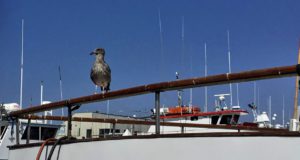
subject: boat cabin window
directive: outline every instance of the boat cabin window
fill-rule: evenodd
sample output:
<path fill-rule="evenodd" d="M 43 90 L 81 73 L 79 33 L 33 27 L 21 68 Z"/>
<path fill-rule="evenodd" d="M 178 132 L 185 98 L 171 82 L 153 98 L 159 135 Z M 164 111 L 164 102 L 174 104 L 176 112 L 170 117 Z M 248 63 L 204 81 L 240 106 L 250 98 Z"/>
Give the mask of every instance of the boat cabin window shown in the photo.
<path fill-rule="evenodd" d="M 231 124 L 232 115 L 223 115 L 221 119 L 220 124 Z"/>
<path fill-rule="evenodd" d="M 114 130 L 113 129 L 109 129 L 105 128 L 107 129 L 99 129 L 99 137 L 103 137 L 105 135 L 112 134 Z M 115 133 L 118 134 L 120 134 L 120 129 L 115 129 Z"/>
<path fill-rule="evenodd" d="M 240 115 L 234 115 L 232 120 L 231 124 L 238 124 L 239 119 Z"/>
<path fill-rule="evenodd" d="M 110 129 L 99 129 L 99 136 L 109 135 L 108 134 L 110 133 Z"/>
<path fill-rule="evenodd" d="M 58 130 L 58 128 L 45 127 L 31 126 L 30 129 L 30 139 L 33 140 L 40 140 L 38 139 L 45 140 L 50 138 L 54 138 Z M 21 138 L 22 139 L 27 139 L 27 132 L 28 128 L 27 126 Z M 41 134 L 40 131 L 40 127 L 41 129 Z"/>
<path fill-rule="evenodd" d="M 213 125 L 217 124 L 219 117 L 220 116 L 212 116 L 211 120 L 211 124 L 215 124 Z"/>

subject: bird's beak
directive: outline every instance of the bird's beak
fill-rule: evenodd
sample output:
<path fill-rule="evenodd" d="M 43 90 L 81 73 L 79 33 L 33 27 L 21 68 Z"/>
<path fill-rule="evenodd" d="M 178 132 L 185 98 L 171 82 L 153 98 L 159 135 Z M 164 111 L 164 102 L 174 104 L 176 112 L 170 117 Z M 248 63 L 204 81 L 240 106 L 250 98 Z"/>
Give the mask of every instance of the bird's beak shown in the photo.
<path fill-rule="evenodd" d="M 96 54 L 95 53 L 95 52 L 91 52 L 90 55 Z"/>

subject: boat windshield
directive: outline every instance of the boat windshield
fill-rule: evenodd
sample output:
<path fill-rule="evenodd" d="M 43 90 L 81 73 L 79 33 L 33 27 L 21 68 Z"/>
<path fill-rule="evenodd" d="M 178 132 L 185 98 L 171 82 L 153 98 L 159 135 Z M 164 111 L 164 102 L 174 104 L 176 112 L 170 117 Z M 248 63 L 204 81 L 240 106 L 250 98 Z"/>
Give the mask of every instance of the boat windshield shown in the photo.
<path fill-rule="evenodd" d="M 223 115 L 221 119 L 220 124 L 224 124 L 231 125 L 237 124 L 239 119 L 239 115 Z"/>

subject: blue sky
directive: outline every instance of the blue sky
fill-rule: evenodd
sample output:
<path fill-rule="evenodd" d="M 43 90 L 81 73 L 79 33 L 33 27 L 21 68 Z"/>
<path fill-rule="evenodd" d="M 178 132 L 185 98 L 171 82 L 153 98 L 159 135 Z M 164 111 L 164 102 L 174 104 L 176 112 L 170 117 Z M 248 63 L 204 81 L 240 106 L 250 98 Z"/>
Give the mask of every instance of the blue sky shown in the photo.
<path fill-rule="evenodd" d="M 0 0 L 0 56 L 1 62 L 0 73 L 1 77 L 0 88 L 0 102 L 19 102 L 21 39 L 21 19 L 25 20 L 24 35 L 24 79 L 23 106 L 27 108 L 30 104 L 37 105 L 40 100 L 40 80 L 44 81 L 45 99 L 52 101 L 60 100 L 58 66 L 62 66 L 63 94 L 64 98 L 71 98 L 93 94 L 94 86 L 89 78 L 90 69 L 95 58 L 88 54 L 96 48 L 101 47 L 106 48 L 106 59 L 112 70 L 112 80 L 111 89 L 114 90 L 163 81 L 175 80 L 175 71 L 180 71 L 181 78 L 204 76 L 204 43 L 207 42 L 208 68 L 208 74 L 210 75 L 228 72 L 227 53 L 227 30 L 230 30 L 232 72 L 254 69 L 295 64 L 297 60 L 298 42 L 300 33 L 299 10 L 300 2 L 296 1 L 224 0 L 215 1 L 185 0 L 160 1 L 156 0 L 143 1 L 139 0 L 76 1 L 14 0 Z M 256 81 L 259 89 L 260 110 L 266 110 L 268 97 L 272 95 L 272 107 L 277 114 L 281 114 L 282 102 L 282 97 L 285 96 L 286 113 L 290 112 L 293 105 L 294 85 L 294 77 L 274 80 Z M 150 110 L 154 105 L 154 94 L 110 101 L 110 113 L 135 114 L 141 115 L 141 110 Z M 244 108 L 253 101 L 253 83 L 242 83 L 239 88 L 240 96 L 240 105 Z M 209 110 L 213 110 L 214 99 L 213 95 L 219 93 L 229 93 L 228 84 L 223 86 L 209 87 Z M 204 92 L 203 88 L 193 89 L 193 104 L 203 107 L 204 103 Z M 162 104 L 169 105 L 176 105 L 176 92 L 162 93 Z M 106 110 L 106 102 L 83 106 L 80 111 Z M 160 9 L 162 23 L 163 53 L 161 51 L 158 15 Z M 184 50 L 181 37 L 182 31 L 182 17 L 184 17 Z M 184 102 L 188 104 L 189 92 L 187 89 L 184 93 Z M 237 103 L 234 85 L 233 104 Z"/>

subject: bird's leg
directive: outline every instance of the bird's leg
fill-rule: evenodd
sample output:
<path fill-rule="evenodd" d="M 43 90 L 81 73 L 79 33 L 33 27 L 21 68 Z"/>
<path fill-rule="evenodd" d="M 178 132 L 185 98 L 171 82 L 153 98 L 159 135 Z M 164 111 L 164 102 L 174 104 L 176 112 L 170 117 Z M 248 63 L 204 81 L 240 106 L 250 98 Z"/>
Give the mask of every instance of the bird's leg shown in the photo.
<path fill-rule="evenodd" d="M 96 84 L 95 86 L 95 90 L 94 94 L 97 94 L 97 90 L 98 86 Z"/>

